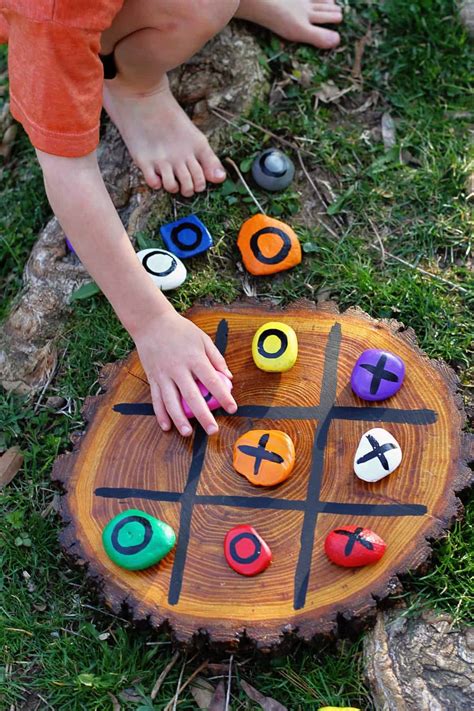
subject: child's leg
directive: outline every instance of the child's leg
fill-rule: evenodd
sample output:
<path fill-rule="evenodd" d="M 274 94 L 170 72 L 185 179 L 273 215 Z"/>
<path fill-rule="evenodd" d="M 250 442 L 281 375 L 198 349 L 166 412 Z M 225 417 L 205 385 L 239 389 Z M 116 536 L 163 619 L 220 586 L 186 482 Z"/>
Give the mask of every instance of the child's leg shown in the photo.
<path fill-rule="evenodd" d="M 320 48 L 327 49 L 335 47 L 340 43 L 339 33 L 317 26 L 321 24 L 339 24 L 342 20 L 342 10 L 335 4 L 335 0 L 282 0 L 241 0 L 236 16 L 259 24 L 289 40 L 308 43 Z"/>
<path fill-rule="evenodd" d="M 189 197 L 196 191 L 204 191 L 206 180 L 216 183 L 224 181 L 225 171 L 202 133 L 195 127 L 169 91 L 166 72 L 187 60 L 228 23 L 238 7 L 239 0 L 127 0 L 111 27 L 103 34 L 101 52 L 106 55 L 113 51 L 118 72 L 116 78 L 104 81 L 104 106 L 119 130 L 132 156 L 143 172 L 148 185 L 155 188 L 163 187 L 170 192 L 180 192 Z"/>

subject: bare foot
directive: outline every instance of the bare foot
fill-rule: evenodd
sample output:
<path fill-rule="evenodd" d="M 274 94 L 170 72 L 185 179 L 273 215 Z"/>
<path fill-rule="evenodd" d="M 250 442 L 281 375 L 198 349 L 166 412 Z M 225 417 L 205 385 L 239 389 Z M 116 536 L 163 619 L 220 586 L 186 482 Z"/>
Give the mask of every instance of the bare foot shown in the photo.
<path fill-rule="evenodd" d="M 342 9 L 332 0 L 320 0 L 316 2 L 312 0 L 241 0 L 240 7 L 237 13 L 237 17 L 248 20 L 265 27 L 288 40 L 307 43 L 323 49 L 329 49 L 338 46 L 340 38 L 339 33 L 317 26 L 321 24 L 339 24 L 342 20 Z"/>
<path fill-rule="evenodd" d="M 206 187 L 206 181 L 213 183 L 221 183 L 226 178 L 226 173 L 220 161 L 210 147 L 206 138 L 193 124 L 172 95 L 166 77 L 154 91 L 146 94 L 137 94 L 115 79 L 104 83 L 104 107 L 119 130 L 134 161 L 140 168 L 148 185 L 156 189 L 162 188 L 171 193 L 181 192 L 183 196 L 190 197 L 196 192 L 202 192 Z"/>

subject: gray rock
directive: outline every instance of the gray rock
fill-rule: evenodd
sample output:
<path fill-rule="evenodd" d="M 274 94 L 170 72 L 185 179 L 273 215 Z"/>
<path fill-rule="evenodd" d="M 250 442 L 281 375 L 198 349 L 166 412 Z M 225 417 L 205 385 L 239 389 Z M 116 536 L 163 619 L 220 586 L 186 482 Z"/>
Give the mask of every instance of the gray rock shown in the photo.
<path fill-rule="evenodd" d="M 269 191 L 280 191 L 286 189 L 294 179 L 295 171 L 294 164 L 287 155 L 277 149 L 272 148 L 266 150 L 257 156 L 252 165 L 252 176 L 257 185 L 262 188 Z"/>
<path fill-rule="evenodd" d="M 376 711 L 472 711 L 474 695 L 474 628 L 458 628 L 453 626 L 453 620 L 449 615 L 428 612 L 417 618 L 405 617 L 398 610 L 379 613 L 375 628 L 367 635 L 364 645 L 364 664 Z"/>

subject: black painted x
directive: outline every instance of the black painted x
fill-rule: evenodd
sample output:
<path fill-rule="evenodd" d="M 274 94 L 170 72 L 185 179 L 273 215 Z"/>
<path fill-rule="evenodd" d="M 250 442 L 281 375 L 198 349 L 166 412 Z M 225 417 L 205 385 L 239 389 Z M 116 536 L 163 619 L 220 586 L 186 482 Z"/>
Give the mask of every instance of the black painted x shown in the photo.
<path fill-rule="evenodd" d="M 347 536 L 349 540 L 346 545 L 344 552 L 345 556 L 349 556 L 352 552 L 356 542 L 360 543 L 364 547 L 369 550 L 373 550 L 374 547 L 372 543 L 360 535 L 364 528 L 359 527 L 353 532 L 342 529 L 335 530 L 335 533 L 338 534 Z"/>
<path fill-rule="evenodd" d="M 373 376 L 370 387 L 370 393 L 374 396 L 377 392 L 382 380 L 386 380 L 392 382 L 398 382 L 399 379 L 397 375 L 391 371 L 385 370 L 385 365 L 387 361 L 387 356 L 383 354 L 375 366 L 370 364 L 361 364 L 361 367 L 373 374 Z"/>
<path fill-rule="evenodd" d="M 262 461 L 268 461 L 281 464 L 285 459 L 276 453 L 265 449 L 270 435 L 267 433 L 262 435 L 260 439 L 257 448 L 249 445 L 239 445 L 238 449 L 245 454 L 255 457 L 254 475 L 258 475 Z"/>
<path fill-rule="evenodd" d="M 372 451 L 367 453 L 357 460 L 357 464 L 365 463 L 376 457 L 377 457 L 385 470 L 389 472 L 389 464 L 386 457 L 384 453 L 393 449 L 396 449 L 395 445 L 391 443 L 387 443 L 381 446 L 377 441 L 371 434 L 366 435 L 368 440 L 372 447 Z"/>

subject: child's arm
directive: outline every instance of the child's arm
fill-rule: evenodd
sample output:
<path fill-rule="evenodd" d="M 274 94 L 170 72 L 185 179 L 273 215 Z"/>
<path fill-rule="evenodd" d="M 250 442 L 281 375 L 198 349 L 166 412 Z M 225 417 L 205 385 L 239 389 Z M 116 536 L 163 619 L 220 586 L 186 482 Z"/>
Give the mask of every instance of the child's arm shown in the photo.
<path fill-rule="evenodd" d="M 103 182 L 94 152 L 82 158 L 67 158 L 50 155 L 37 150 L 37 154 L 43 170 L 46 190 L 52 208 L 83 263 L 112 305 L 118 317 L 135 342 L 150 385 L 154 409 L 160 426 L 165 430 L 171 428 L 170 417 L 183 436 L 192 432 L 189 422 L 182 411 L 180 393 L 184 396 L 200 423 L 210 435 L 217 431 L 217 425 L 193 379 L 198 378 L 217 399 L 228 412 L 236 411 L 236 404 L 215 370 L 230 375 L 227 365 L 210 338 L 191 322 L 179 315 L 145 272 L 138 259 Z"/>

